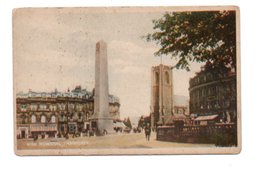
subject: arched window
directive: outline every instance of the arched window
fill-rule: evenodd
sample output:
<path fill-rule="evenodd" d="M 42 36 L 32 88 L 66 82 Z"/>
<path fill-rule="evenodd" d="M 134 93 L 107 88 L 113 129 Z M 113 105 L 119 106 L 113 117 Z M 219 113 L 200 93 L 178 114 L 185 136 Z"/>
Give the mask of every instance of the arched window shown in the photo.
<path fill-rule="evenodd" d="M 42 110 L 46 110 L 47 109 L 47 105 L 45 104 L 40 104 L 40 109 Z"/>
<path fill-rule="evenodd" d="M 31 123 L 36 123 L 36 116 L 34 115 L 32 115 L 31 119 Z"/>
<path fill-rule="evenodd" d="M 46 123 L 46 117 L 47 116 L 43 115 L 41 117 L 41 123 Z"/>
<path fill-rule="evenodd" d="M 55 115 L 52 115 L 51 118 L 51 123 L 55 123 L 56 122 L 56 118 Z"/>
<path fill-rule="evenodd" d="M 79 111 L 78 116 L 78 118 L 81 119 L 82 117 L 82 115 Z"/>
<path fill-rule="evenodd" d="M 26 123 L 26 116 L 25 115 L 21 115 L 20 118 L 20 119 L 23 125 L 24 124 Z"/>
<path fill-rule="evenodd" d="M 168 85 L 170 82 L 169 74 L 167 70 L 165 73 L 165 80 Z"/>
<path fill-rule="evenodd" d="M 159 84 L 159 73 L 157 72 L 155 72 L 155 80 L 156 84 Z"/>

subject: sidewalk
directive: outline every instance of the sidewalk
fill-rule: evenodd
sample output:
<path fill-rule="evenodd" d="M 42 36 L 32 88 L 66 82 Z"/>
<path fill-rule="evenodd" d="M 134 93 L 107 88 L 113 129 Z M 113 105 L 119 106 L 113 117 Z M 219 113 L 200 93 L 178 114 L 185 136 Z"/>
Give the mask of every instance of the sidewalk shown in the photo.
<path fill-rule="evenodd" d="M 123 133 L 103 136 L 101 137 L 85 137 L 71 138 L 67 140 L 63 139 L 64 140 L 58 139 L 41 139 L 36 141 L 28 140 L 17 140 L 18 149 L 82 149 L 105 148 L 148 148 L 181 147 L 212 147 L 212 144 L 200 144 L 180 143 L 172 142 L 156 141 L 156 133 L 152 132 L 151 135 L 150 141 L 146 141 L 145 134 L 143 133 L 128 133 L 130 134 Z"/>

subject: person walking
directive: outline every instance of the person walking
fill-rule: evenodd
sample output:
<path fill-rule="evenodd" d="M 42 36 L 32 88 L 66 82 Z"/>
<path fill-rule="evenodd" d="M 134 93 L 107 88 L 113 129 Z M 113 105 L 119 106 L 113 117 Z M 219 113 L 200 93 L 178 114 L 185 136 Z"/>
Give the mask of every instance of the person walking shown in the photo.
<path fill-rule="evenodd" d="M 149 141 L 150 139 L 151 132 L 151 128 L 148 122 L 145 127 L 145 132 L 146 140 Z"/>

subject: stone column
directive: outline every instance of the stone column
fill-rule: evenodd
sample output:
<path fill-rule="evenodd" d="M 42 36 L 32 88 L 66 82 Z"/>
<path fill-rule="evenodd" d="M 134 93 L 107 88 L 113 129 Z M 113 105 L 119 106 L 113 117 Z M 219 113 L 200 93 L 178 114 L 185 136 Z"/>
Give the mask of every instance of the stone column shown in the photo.
<path fill-rule="evenodd" d="M 102 134 L 105 129 L 108 133 L 113 131 L 112 118 L 110 118 L 109 113 L 109 92 L 108 75 L 107 54 L 107 46 L 105 42 L 103 41 L 99 41 L 96 45 L 96 50 L 95 71 L 95 86 L 94 107 L 94 119 L 96 122 L 97 128 Z"/>

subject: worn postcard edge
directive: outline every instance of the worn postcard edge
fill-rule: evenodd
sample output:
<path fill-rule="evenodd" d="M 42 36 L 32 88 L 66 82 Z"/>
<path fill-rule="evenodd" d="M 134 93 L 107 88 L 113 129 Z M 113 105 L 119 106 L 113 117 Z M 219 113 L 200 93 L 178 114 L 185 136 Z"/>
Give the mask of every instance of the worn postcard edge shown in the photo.
<path fill-rule="evenodd" d="M 14 61 L 14 35 L 13 36 L 13 103 L 13 119 L 14 149 L 14 153 L 19 156 L 46 156 L 54 155 L 52 156 L 61 155 L 79 155 L 77 156 L 86 155 L 155 155 L 194 154 L 200 155 L 207 154 L 238 154 L 242 151 L 241 116 L 241 68 L 240 29 L 240 11 L 238 6 L 188 6 L 174 7 L 170 6 L 168 7 L 70 7 L 72 8 L 67 7 L 62 9 L 88 9 L 91 11 L 105 12 L 110 11 L 126 12 L 147 11 L 190 11 L 203 11 L 226 10 L 231 10 L 236 11 L 236 32 L 237 68 L 237 131 L 237 135 L 238 145 L 235 147 L 195 147 L 191 148 L 185 147 L 163 148 L 141 149 L 131 149 L 113 148 L 81 149 L 52 149 L 30 150 L 21 150 L 17 149 L 16 128 L 16 85 L 15 87 L 16 79 L 16 74 L 20 72 L 15 68 Z M 14 16 L 19 9 L 37 9 L 37 8 L 16 8 L 17 9 L 13 9 L 13 20 Z M 13 31 L 14 32 L 14 25 L 12 25 Z M 44 8 L 38 8 L 39 10 Z"/>

